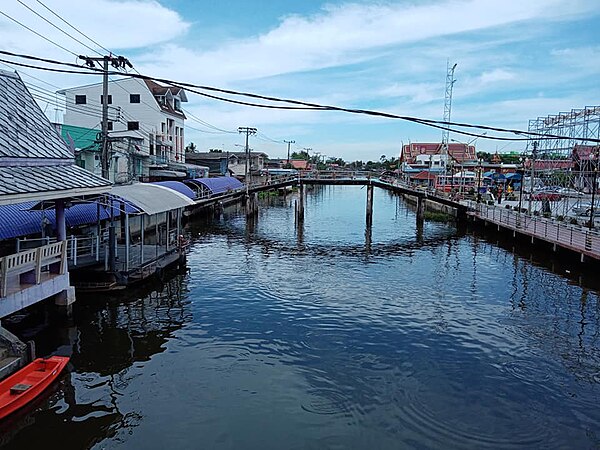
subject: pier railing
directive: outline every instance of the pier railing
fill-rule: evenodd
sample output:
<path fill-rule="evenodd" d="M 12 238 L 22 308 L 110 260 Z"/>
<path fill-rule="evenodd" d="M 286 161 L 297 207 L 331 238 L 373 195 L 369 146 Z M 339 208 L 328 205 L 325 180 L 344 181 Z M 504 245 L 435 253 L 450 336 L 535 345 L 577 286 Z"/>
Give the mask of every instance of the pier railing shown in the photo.
<path fill-rule="evenodd" d="M 565 222 L 519 212 L 508 209 L 469 201 L 469 205 L 477 217 L 515 231 L 585 254 L 600 259 L 600 232 Z"/>
<path fill-rule="evenodd" d="M 58 266 L 56 273 L 64 274 L 66 270 L 66 256 L 67 246 L 65 241 L 61 241 L 10 255 L 0 258 L 0 297 L 6 297 L 10 288 L 20 289 L 22 285 L 35 284 L 40 284 L 42 281 L 42 272 L 49 270 L 50 265 L 56 264 Z"/>
<path fill-rule="evenodd" d="M 105 249 L 100 236 L 83 236 L 85 237 L 71 235 L 66 239 L 67 255 L 67 259 L 70 266 L 74 266 L 101 261 L 104 257 Z M 33 249 L 56 242 L 56 238 L 45 237 L 47 238 L 18 239 L 16 246 L 17 253 L 25 251 L 29 249 Z"/>

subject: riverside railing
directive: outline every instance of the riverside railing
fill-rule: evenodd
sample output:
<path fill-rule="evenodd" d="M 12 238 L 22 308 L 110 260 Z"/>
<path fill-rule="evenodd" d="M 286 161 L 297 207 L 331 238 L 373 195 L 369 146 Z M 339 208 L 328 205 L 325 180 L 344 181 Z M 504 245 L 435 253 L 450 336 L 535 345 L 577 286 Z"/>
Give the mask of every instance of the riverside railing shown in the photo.
<path fill-rule="evenodd" d="M 469 206 L 477 217 L 518 232 L 591 256 L 600 259 L 600 232 L 565 222 L 519 212 L 504 208 L 468 201 Z"/>
<path fill-rule="evenodd" d="M 24 284 L 40 284 L 42 281 L 42 274 L 43 270 L 48 269 L 50 265 L 59 263 L 56 273 L 63 274 L 66 272 L 66 256 L 67 246 L 65 241 L 62 241 L 13 254 L 0 258 L 0 297 L 6 297 L 8 293 L 8 289 L 10 284 L 18 285 L 19 287 Z M 20 277 L 29 273 L 31 273 L 31 277 Z"/>
<path fill-rule="evenodd" d="M 67 258 L 70 265 L 75 266 L 84 261 L 89 262 L 102 260 L 104 253 L 104 247 L 101 236 L 83 236 L 85 237 L 71 235 L 66 239 L 67 253 Z M 28 249 L 33 249 L 56 242 L 56 238 L 44 237 L 46 238 L 18 239 L 16 243 L 16 249 L 18 253 Z"/>

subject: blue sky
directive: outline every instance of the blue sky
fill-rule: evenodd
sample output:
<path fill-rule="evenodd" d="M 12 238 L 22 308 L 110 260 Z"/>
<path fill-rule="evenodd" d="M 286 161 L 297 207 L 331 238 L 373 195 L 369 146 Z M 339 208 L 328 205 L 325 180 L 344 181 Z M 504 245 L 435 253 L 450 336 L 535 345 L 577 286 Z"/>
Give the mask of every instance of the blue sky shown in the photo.
<path fill-rule="evenodd" d="M 222 2 L 179 0 L 164 1 L 68 0 L 46 0 L 42 2 L 104 46 L 129 58 L 143 74 L 196 83 L 347 107 L 371 109 L 432 119 L 442 119 L 447 58 L 456 65 L 452 120 L 524 129 L 529 119 L 600 103 L 600 1 L 529 0 L 369 1 L 230 1 Z M 244 140 L 235 132 L 238 126 L 256 126 L 260 133 L 251 139 L 251 146 L 276 158 L 286 155 L 284 140 L 295 140 L 294 150 L 309 147 L 322 154 L 348 159 L 377 160 L 382 155 L 397 156 L 403 141 L 440 141 L 440 131 L 395 120 L 352 115 L 336 112 L 298 112 L 261 110 L 213 101 L 191 94 L 186 109 L 190 114 L 185 138 L 204 150 L 217 147 L 232 151 Z M 0 16 L 0 48 L 72 62 L 75 57 Z M 36 17 L 15 0 L 4 0 L 0 9 L 76 53 L 91 52 Z M 81 77 L 29 71 L 25 71 L 60 88 L 97 81 Z M 481 139 L 476 142 L 478 150 L 520 150 L 523 146 Z M 21 0 L 53 21 L 57 20 L 33 0 Z M 199 122 L 195 118 L 232 132 L 220 133 Z M 24 75 L 24 81 L 57 90 Z M 450 136 L 463 142 L 469 138 Z"/>

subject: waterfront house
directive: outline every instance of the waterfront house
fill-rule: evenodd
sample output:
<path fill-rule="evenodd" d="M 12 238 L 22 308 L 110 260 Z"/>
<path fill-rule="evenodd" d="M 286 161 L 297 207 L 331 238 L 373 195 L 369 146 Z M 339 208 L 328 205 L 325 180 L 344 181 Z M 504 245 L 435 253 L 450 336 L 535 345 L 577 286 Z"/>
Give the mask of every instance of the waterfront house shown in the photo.
<path fill-rule="evenodd" d="M 182 103 L 187 102 L 186 94 L 182 89 L 171 86 L 165 86 L 150 80 L 142 80 L 134 78 L 125 78 L 108 82 L 108 129 L 112 148 L 110 163 L 110 180 L 116 182 L 125 182 L 135 180 L 144 180 L 148 177 L 163 177 L 171 172 L 182 172 L 185 176 L 186 170 L 181 170 L 181 165 L 185 163 L 184 129 L 186 117 L 182 109 Z M 57 93 L 65 95 L 66 111 L 64 118 L 64 126 L 97 131 L 86 134 L 97 142 L 96 135 L 101 129 L 101 111 L 104 100 L 102 82 L 61 90 Z M 96 145 L 84 147 L 79 156 L 80 165 L 97 174 L 101 173 L 99 158 L 100 147 Z M 170 167 L 173 163 L 179 167 Z M 170 174 L 177 178 L 179 174 Z"/>
<path fill-rule="evenodd" d="M 29 206 L 36 208 L 53 208 L 56 222 L 56 242 L 30 250 L 15 253 L 4 249 L 0 256 L 0 318 L 7 316 L 53 296 L 59 304 L 68 305 L 74 300 L 74 291 L 71 286 L 67 264 L 65 209 L 73 202 L 89 200 L 110 190 L 110 182 L 75 165 L 74 156 L 36 103 L 17 73 L 0 70 L 0 127 L 2 138 L 0 142 L 0 207 L 30 202 Z M 6 330 L 0 330 L 0 341 L 12 356 L 6 366 L 0 363 L 2 375 L 17 368 L 21 361 L 21 355 L 13 355 L 22 349 Z M 3 214 L 0 227 L 16 226 L 6 210 Z"/>

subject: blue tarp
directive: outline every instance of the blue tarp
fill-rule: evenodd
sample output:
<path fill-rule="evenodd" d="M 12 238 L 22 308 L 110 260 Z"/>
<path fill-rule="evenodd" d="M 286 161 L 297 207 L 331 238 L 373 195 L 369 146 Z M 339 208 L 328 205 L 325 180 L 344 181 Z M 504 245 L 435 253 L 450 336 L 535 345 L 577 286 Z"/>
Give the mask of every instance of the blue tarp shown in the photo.
<path fill-rule="evenodd" d="M 506 175 L 506 179 L 508 180 L 517 181 L 521 180 L 522 177 L 520 173 L 508 173 L 504 175 Z"/>
<path fill-rule="evenodd" d="M 243 185 L 240 181 L 233 177 L 217 177 L 213 178 L 199 178 L 191 180 L 186 180 L 185 183 L 194 183 L 198 185 L 202 185 L 209 189 L 212 194 L 219 194 L 238 189 L 243 187 Z"/>
<path fill-rule="evenodd" d="M 157 182 L 150 183 L 163 186 L 178 192 L 184 195 L 193 200 L 196 199 L 196 195 L 194 191 L 182 182 L 176 181 L 163 181 Z"/>

